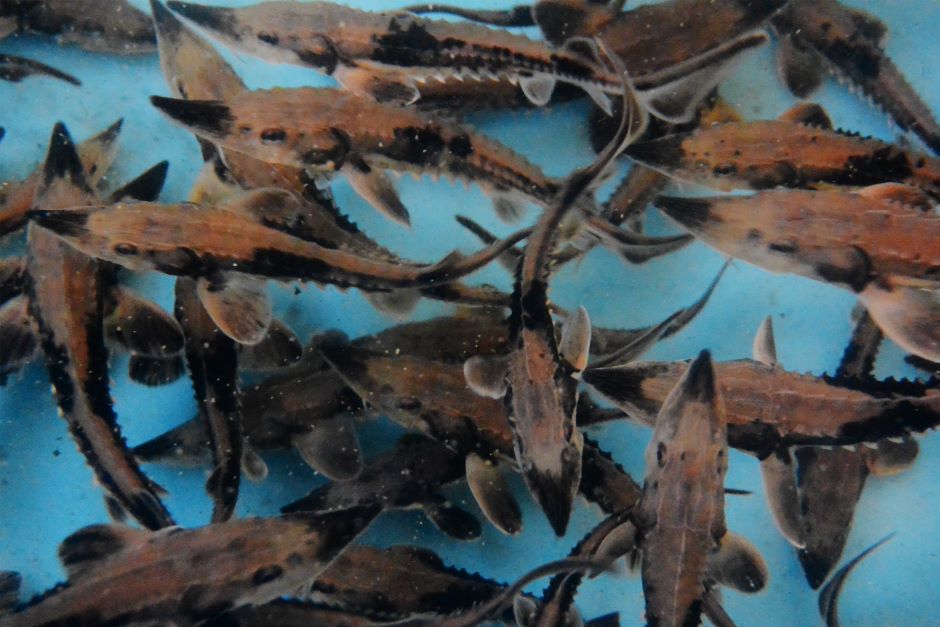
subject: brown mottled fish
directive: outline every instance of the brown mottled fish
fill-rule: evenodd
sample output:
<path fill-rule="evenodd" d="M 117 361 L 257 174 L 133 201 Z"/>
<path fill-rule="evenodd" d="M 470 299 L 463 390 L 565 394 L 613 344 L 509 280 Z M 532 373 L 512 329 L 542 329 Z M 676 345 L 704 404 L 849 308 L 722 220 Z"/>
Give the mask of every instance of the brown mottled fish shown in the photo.
<path fill-rule="evenodd" d="M 447 535 L 459 540 L 472 540 L 478 538 L 482 531 L 480 523 L 475 517 L 444 498 L 439 492 L 441 488 L 464 477 L 464 458 L 442 445 L 419 434 L 406 434 L 400 438 L 393 449 L 377 456 L 367 463 L 357 478 L 349 481 L 330 483 L 315 489 L 306 496 L 283 507 L 282 512 L 335 512 L 363 506 L 380 506 L 384 509 L 421 509 L 430 520 Z"/>
<path fill-rule="evenodd" d="M 815 191 L 793 190 L 767 191 L 748 196 L 683 199 L 663 196 L 656 200 L 657 207 L 704 242 L 726 254 L 747 261 L 772 272 L 797 274 L 847 288 L 859 294 L 860 300 L 887 336 L 906 350 L 930 361 L 940 361 L 940 336 L 936 322 L 940 317 L 940 250 L 936 245 L 940 231 L 940 217 L 932 209 L 932 202 L 920 189 L 887 182 L 854 192 L 835 190 Z"/>
<path fill-rule="evenodd" d="M 58 553 L 69 575 L 68 583 L 34 599 L 0 621 L 4 627 L 34 627 L 58 624 L 156 624 L 170 619 L 175 625 L 196 625 L 239 607 L 263 604 L 290 593 L 314 580 L 377 517 L 378 507 L 360 507 L 323 515 L 295 514 L 273 518 L 236 520 L 193 529 L 172 528 L 154 532 L 117 525 L 94 525 L 75 532 L 62 543 Z"/>
<path fill-rule="evenodd" d="M 31 220 L 55 233 L 84 253 L 135 270 L 152 270 L 175 276 L 185 276 L 213 280 L 223 274 L 230 279 L 241 274 L 284 280 L 304 280 L 375 291 L 385 291 L 405 287 L 428 287 L 453 281 L 482 267 L 529 233 L 521 231 L 497 244 L 466 257 L 454 252 L 436 264 L 388 263 L 308 242 L 268 226 L 239 208 L 211 207 L 187 204 L 118 203 L 110 205 L 86 206 L 63 212 L 36 211 Z M 248 198 L 247 202 L 269 202 L 273 195 L 263 189 Z M 281 199 L 291 197 L 288 192 L 276 194 Z"/>
<path fill-rule="evenodd" d="M 319 70 L 339 81 L 345 88 L 381 101 L 412 103 L 438 94 L 435 84 L 482 82 L 475 91 L 484 92 L 490 83 L 506 81 L 517 85 L 533 105 L 547 105 L 558 82 L 583 88 L 603 109 L 611 110 L 607 93 L 619 93 L 622 88 L 619 78 L 589 56 L 565 49 L 555 49 L 527 37 L 474 24 L 425 19 L 408 12 L 368 12 L 329 2 L 305 3 L 273 1 L 237 8 L 212 7 L 193 3 L 170 1 L 169 7 L 192 21 L 229 46 L 270 61 L 295 64 Z"/>
<path fill-rule="evenodd" d="M 773 13 L 785 4 L 787 0 L 677 0 L 645 5 L 623 12 L 620 3 L 601 3 L 582 0 L 541 0 L 532 5 L 530 15 L 525 15 L 525 7 L 515 7 L 506 11 L 470 11 L 436 3 L 412 7 L 416 11 L 450 13 L 482 22 L 523 26 L 538 25 L 549 43 L 561 47 L 570 41 L 598 37 L 619 57 L 630 74 L 639 100 L 653 115 L 667 121 L 679 123 L 691 121 L 699 104 L 733 69 L 744 53 L 766 43 L 768 37 L 759 30 Z"/>
<path fill-rule="evenodd" d="M 584 192 L 595 183 L 598 176 L 645 126 L 645 119 L 636 128 L 638 105 L 630 96 L 624 98 L 620 128 L 612 142 L 593 164 L 572 174 L 555 202 L 545 210 L 533 230 L 517 269 L 509 325 L 511 351 L 502 361 L 472 358 L 465 363 L 464 370 L 468 385 L 480 395 L 495 399 L 503 398 L 512 428 L 515 456 L 529 490 L 546 515 L 557 536 L 564 535 L 581 475 L 583 438 L 575 423 L 580 374 L 587 365 L 591 333 L 590 319 L 583 307 L 568 317 L 559 342 L 548 303 L 549 262 L 557 243 L 559 226 Z"/>
<path fill-rule="evenodd" d="M 476 183 L 493 196 L 497 212 L 506 219 L 521 215 L 523 200 L 546 206 L 552 204 L 562 185 L 506 146 L 484 135 L 408 108 L 374 101 L 346 91 L 326 88 L 302 88 L 247 92 L 224 100 L 185 101 L 152 96 L 153 104 L 178 124 L 224 149 L 243 153 L 264 161 L 325 174 L 340 171 L 360 195 L 391 218 L 407 223 L 408 214 L 383 171 L 391 170 L 416 174 L 442 175 Z"/>
<path fill-rule="evenodd" d="M 57 401 L 74 439 L 92 467 L 107 496 L 112 512 L 127 511 L 147 528 L 156 529 L 172 525 L 172 519 L 158 497 L 159 488 L 142 473 L 128 451 L 117 423 L 109 391 L 108 358 L 105 343 L 103 302 L 109 285 L 108 268 L 66 244 L 52 233 L 32 221 L 27 228 L 27 289 L 30 312 L 38 324 L 41 344 Z M 67 213 L 70 207 L 96 202 L 97 198 L 85 178 L 83 166 L 64 126 L 60 124 L 54 129 L 36 203 L 50 215 Z"/>
<path fill-rule="evenodd" d="M 884 41 L 888 31 L 885 24 L 870 14 L 851 8 L 836 0 L 791 0 L 772 18 L 771 23 L 779 38 L 778 60 L 786 85 L 797 97 L 807 97 L 820 86 L 825 71 L 845 81 L 883 110 L 903 129 L 917 134 L 934 153 L 940 152 L 940 127 L 934 114 L 885 52 Z"/>
<path fill-rule="evenodd" d="M 626 151 L 629 156 L 672 177 L 705 185 L 723 191 L 738 189 L 758 190 L 779 187 L 797 188 L 833 185 L 860 187 L 882 183 L 903 183 L 921 188 L 935 199 L 940 197 L 940 160 L 890 143 L 831 129 L 828 118 L 817 105 L 802 104 L 791 110 L 780 120 L 736 122 L 702 128 L 634 144 Z"/>
<path fill-rule="evenodd" d="M 638 542 L 642 554 L 641 569 L 648 625 L 662 627 L 696 625 L 701 621 L 702 599 L 706 592 L 709 559 L 726 533 L 724 507 L 724 478 L 727 467 L 727 442 L 723 405 L 708 352 L 703 352 L 691 365 L 666 399 L 656 419 L 653 437 L 646 451 L 646 476 L 642 495 L 632 515 L 638 534 Z"/>
<path fill-rule="evenodd" d="M 150 17 L 124 0 L 11 0 L 0 6 L 0 18 L 15 20 L 16 26 L 13 32 L 27 32 L 54 36 L 61 44 L 73 44 L 90 51 L 123 54 L 151 53 L 156 50 L 153 26 Z"/>

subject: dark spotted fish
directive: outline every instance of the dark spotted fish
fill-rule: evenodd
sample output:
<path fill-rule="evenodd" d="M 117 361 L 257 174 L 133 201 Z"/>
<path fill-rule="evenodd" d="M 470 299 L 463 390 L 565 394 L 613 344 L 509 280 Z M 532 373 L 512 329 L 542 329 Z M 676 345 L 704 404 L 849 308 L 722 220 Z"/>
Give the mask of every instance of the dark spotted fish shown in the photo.
<path fill-rule="evenodd" d="M 836 0 L 792 0 L 770 21 L 779 37 L 778 60 L 787 86 L 799 97 L 807 97 L 820 85 L 825 71 L 847 81 L 850 86 L 871 100 L 889 115 L 898 126 L 919 136 L 933 152 L 940 152 L 940 128 L 934 114 L 887 55 L 883 45 L 887 32 L 886 26 L 874 16 L 847 6 Z"/>
<path fill-rule="evenodd" d="M 617 3 L 589 2 L 578 0 L 540 0 L 531 7 L 531 13 L 526 17 L 524 7 L 515 7 L 506 11 L 470 11 L 436 3 L 411 8 L 426 12 L 442 12 L 492 24 L 537 25 L 550 43 L 559 47 L 574 39 L 597 37 L 622 61 L 630 75 L 639 100 L 653 115 L 669 122 L 682 123 L 691 121 L 699 104 L 732 70 L 744 53 L 766 43 L 768 37 L 759 30 L 776 11 L 786 4 L 786 0 L 678 0 L 644 5 L 624 12 Z"/>
<path fill-rule="evenodd" d="M 682 626 L 699 624 L 710 556 L 726 533 L 724 511 L 724 477 L 727 466 L 727 445 L 724 412 L 709 354 L 704 351 L 692 364 L 665 401 L 657 417 L 653 437 L 646 451 L 647 472 L 642 495 L 633 515 L 642 554 L 641 568 L 646 608 L 646 623 L 651 626 Z"/>
<path fill-rule="evenodd" d="M 213 468 L 205 486 L 213 500 L 212 522 L 223 522 L 232 516 L 238 496 L 241 473 L 244 439 L 239 400 L 238 373 L 238 356 L 235 342 L 218 329 L 199 299 L 196 282 L 188 278 L 179 278 L 176 284 L 175 314 L 185 335 L 186 343 L 186 357 L 200 418 L 204 421 L 206 434 L 212 454 Z"/>
<path fill-rule="evenodd" d="M 176 625 L 197 625 L 236 608 L 263 604 L 292 592 L 316 578 L 374 520 L 379 508 L 362 507 L 323 515 L 295 514 L 273 518 L 236 520 L 194 529 L 171 528 L 157 533 L 118 525 L 86 527 L 66 538 L 58 552 L 69 575 L 68 583 L 30 601 L 0 622 L 6 627 L 26 627 L 61 624 L 106 625 L 155 624 L 170 618 Z"/>
<path fill-rule="evenodd" d="M 306 496 L 281 508 L 284 513 L 305 512 L 336 512 L 364 506 L 379 506 L 384 509 L 420 508 L 438 528 L 453 538 L 461 540 L 477 539 L 482 531 L 480 523 L 475 517 L 445 499 L 439 492 L 442 487 L 464 477 L 464 461 L 462 457 L 441 444 L 417 434 L 408 434 L 399 438 L 395 448 L 370 460 L 356 479 L 339 483 L 330 483 L 314 490 Z"/>
<path fill-rule="evenodd" d="M 426 97 L 434 100 L 443 90 L 439 85 L 479 82 L 471 91 L 485 92 L 491 83 L 517 84 L 531 103 L 541 106 L 549 103 L 557 82 L 578 86 L 609 111 L 608 93 L 620 93 L 620 79 L 588 56 L 564 49 L 555 50 L 525 36 L 472 24 L 424 19 L 405 12 L 368 12 L 325 1 L 312 4 L 275 1 L 239 8 L 222 8 L 184 2 L 169 2 L 170 8 L 188 18 L 230 47 L 273 61 L 311 67 L 337 79 L 346 88 L 381 101 L 396 101 L 410 104 Z"/>
<path fill-rule="evenodd" d="M 661 196 L 654 204 L 708 245 L 772 272 L 797 274 L 853 290 L 886 335 L 909 352 L 932 361 L 940 361 L 940 340 L 935 322 L 940 318 L 939 283 L 940 257 L 934 244 L 940 234 L 940 217 L 930 210 L 931 203 L 922 191 L 904 185 L 888 183 L 867 187 L 857 192 L 839 191 L 764 191 L 751 196 L 681 199 Z"/>
<path fill-rule="evenodd" d="M 521 214 L 520 202 L 527 200 L 542 206 L 552 204 L 561 184 L 503 145 L 476 132 L 434 118 L 413 109 L 373 101 L 345 91 L 323 88 L 304 88 L 248 92 L 223 100 L 184 101 L 152 96 L 154 105 L 181 126 L 226 150 L 243 153 L 266 162 L 324 173 L 342 172 L 359 194 L 391 218 L 407 222 L 407 213 L 384 174 L 384 170 L 446 176 L 476 183 L 493 196 L 497 211 L 506 218 Z"/>
<path fill-rule="evenodd" d="M 98 481 L 107 492 L 112 511 L 127 511 L 149 530 L 173 525 L 172 519 L 158 498 L 159 488 L 142 473 L 128 451 L 116 420 L 109 391 L 108 358 L 105 344 L 103 300 L 108 287 L 107 270 L 95 260 L 72 248 L 38 224 L 29 223 L 27 237 L 27 293 L 31 315 L 37 321 L 42 348 L 59 407 L 78 446 L 94 470 Z M 53 131 L 49 152 L 37 196 L 37 205 L 50 214 L 65 214 L 69 207 L 96 202 L 96 197 L 85 178 L 84 170 L 66 129 L 60 123 Z"/>
<path fill-rule="evenodd" d="M 230 275 L 246 275 L 285 280 L 299 279 L 376 291 L 407 287 L 429 287 L 455 280 L 480 268 L 528 234 L 523 230 L 500 243 L 466 257 L 454 253 L 433 265 L 382 262 L 300 239 L 268 226 L 241 211 L 220 207 L 142 203 L 88 206 L 65 212 L 35 211 L 32 219 L 86 254 L 135 270 L 153 270 L 175 276 L 186 276 L 210 280 L 221 272 Z M 270 199 L 270 194 L 258 192 L 260 198 Z"/>
<path fill-rule="evenodd" d="M 439 617 L 462 613 L 497 596 L 507 588 L 506 584 L 448 565 L 436 554 L 428 549 L 410 546 L 395 546 L 383 549 L 366 546 L 352 546 L 335 560 L 317 579 L 311 587 L 311 599 L 345 610 L 359 612 L 388 620 L 412 616 Z M 502 618 L 511 622 L 513 614 L 508 610 L 503 612 Z"/>
<path fill-rule="evenodd" d="M 737 122 L 708 127 L 634 144 L 626 151 L 631 157 L 672 177 L 703 184 L 718 190 L 815 187 L 824 184 L 856 187 L 887 183 L 903 183 L 921 188 L 935 198 L 940 198 L 940 160 L 876 139 L 832 130 L 824 113 L 816 106 L 801 105 L 783 120 Z"/>
<path fill-rule="evenodd" d="M 156 48 L 152 22 L 147 14 L 137 9 L 125 0 L 22 0 L 10 0 L 0 7 L 0 18 L 15 21 L 16 27 L 12 32 L 27 32 L 54 36 L 62 44 L 74 44 L 88 51 L 121 54 L 153 53 Z"/>

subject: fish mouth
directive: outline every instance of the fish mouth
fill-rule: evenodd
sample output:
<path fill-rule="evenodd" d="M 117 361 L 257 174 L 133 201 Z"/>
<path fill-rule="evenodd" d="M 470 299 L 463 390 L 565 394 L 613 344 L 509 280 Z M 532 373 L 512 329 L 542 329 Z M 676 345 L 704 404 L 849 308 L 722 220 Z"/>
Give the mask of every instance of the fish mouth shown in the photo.
<path fill-rule="evenodd" d="M 535 499 L 545 514 L 556 536 L 561 537 L 565 535 L 572 510 L 574 498 L 580 482 L 580 463 L 576 469 L 566 467 L 561 475 L 541 471 L 535 468 L 525 474 L 525 481 Z"/>

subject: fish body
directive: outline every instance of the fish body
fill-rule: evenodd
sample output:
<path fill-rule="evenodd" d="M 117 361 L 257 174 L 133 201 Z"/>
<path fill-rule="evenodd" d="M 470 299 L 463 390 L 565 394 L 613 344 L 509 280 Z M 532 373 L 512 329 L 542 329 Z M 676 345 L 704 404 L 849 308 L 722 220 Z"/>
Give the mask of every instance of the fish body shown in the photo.
<path fill-rule="evenodd" d="M 196 134 L 229 150 L 244 153 L 267 162 L 323 172 L 351 170 L 365 175 L 373 169 L 445 175 L 461 180 L 476 182 L 492 193 L 517 193 L 541 205 L 550 202 L 558 190 L 558 183 L 520 156 L 497 142 L 479 134 L 408 108 L 380 103 L 340 90 L 325 88 L 300 88 L 247 92 L 226 101 L 182 101 L 153 97 L 154 104 L 175 121 Z"/>
<path fill-rule="evenodd" d="M 790 89 L 800 97 L 805 97 L 819 85 L 825 70 L 848 82 L 888 114 L 898 126 L 919 136 L 934 153 L 940 152 L 940 128 L 933 113 L 883 50 L 887 29 L 882 22 L 870 14 L 850 8 L 835 0 L 797 0 L 790 2 L 770 21 L 781 40 L 781 53 L 779 57 L 784 75 Z"/>
<path fill-rule="evenodd" d="M 721 397 L 708 354 L 703 352 L 692 364 L 666 399 L 657 416 L 652 440 L 646 451 L 646 477 L 642 495 L 633 515 L 642 553 L 641 571 L 646 605 L 646 619 L 649 626 L 681 626 L 698 624 L 700 620 L 709 558 L 726 532 L 724 514 L 724 477 L 727 467 L 727 440 Z"/>
<path fill-rule="evenodd" d="M 935 198 L 940 197 L 940 160 L 882 141 L 804 124 L 776 120 L 739 122 L 701 128 L 694 131 L 634 144 L 627 151 L 630 156 L 673 177 L 702 184 L 723 191 L 739 189 L 763 190 L 777 187 L 800 188 L 824 184 L 856 187 L 897 182 L 919 187 Z"/>
<path fill-rule="evenodd" d="M 910 187 L 885 184 L 866 188 L 858 192 L 831 190 L 822 191 L 794 190 L 766 191 L 754 195 L 717 198 L 675 199 L 661 197 L 655 202 L 668 216 L 691 231 L 707 244 L 725 253 L 776 273 L 792 273 L 862 291 L 874 277 L 898 275 L 916 279 L 935 280 L 940 270 L 940 251 L 935 244 L 940 233 L 940 217 L 918 205 L 912 204 Z"/>
<path fill-rule="evenodd" d="M 98 481 L 108 493 L 109 503 L 131 514 L 145 527 L 156 530 L 174 523 L 158 497 L 159 488 L 142 473 L 129 453 L 117 423 L 110 395 L 107 350 L 105 345 L 103 304 L 110 287 L 106 270 L 95 260 L 68 246 L 52 233 L 31 222 L 27 231 L 27 290 L 30 312 L 38 325 L 40 340 L 58 404 L 76 442 L 94 470 Z M 65 128 L 58 125 L 53 133 L 38 202 L 47 212 L 66 213 L 69 207 L 95 201 L 95 196 L 85 180 L 81 163 Z"/>
<path fill-rule="evenodd" d="M 195 625 L 241 606 L 262 604 L 293 591 L 315 578 L 369 525 L 379 511 L 375 508 L 360 508 L 319 516 L 297 514 L 272 518 L 229 521 L 195 529 L 172 528 L 156 533 L 115 525 L 85 527 L 65 540 L 59 553 L 70 575 L 67 585 L 54 589 L 0 620 L 2 627 L 27 627 L 58 624 L 138 624 L 170 620 L 179 625 Z"/>
<path fill-rule="evenodd" d="M 177 281 L 175 312 L 185 335 L 186 359 L 200 416 L 205 422 L 205 433 L 209 441 L 213 459 L 213 469 L 206 486 L 213 499 L 213 522 L 224 522 L 233 514 L 238 496 L 241 472 L 244 437 L 240 408 L 238 377 L 238 356 L 235 342 L 218 329 L 200 301 L 195 280 L 180 277 Z"/>
<path fill-rule="evenodd" d="M 863 384 L 849 384 L 830 377 L 799 374 L 751 360 L 715 362 L 716 384 L 724 400 L 730 446 L 763 455 L 782 444 L 850 444 L 904 435 L 909 430 L 919 431 L 935 427 L 940 420 L 940 396 L 922 384 L 893 381 L 879 382 L 867 379 Z M 647 362 L 606 369 L 589 369 L 583 376 L 587 383 L 612 400 L 634 419 L 651 424 L 670 391 L 688 369 L 688 362 Z"/>
<path fill-rule="evenodd" d="M 273 61 L 311 67 L 334 77 L 348 89 L 386 101 L 412 102 L 441 95 L 440 85 L 478 82 L 519 84 L 529 100 L 542 106 L 550 99 L 556 82 L 578 85 L 602 101 L 604 92 L 616 93 L 621 89 L 619 79 L 591 58 L 565 49 L 554 49 L 528 37 L 475 24 L 425 19 L 407 12 L 367 12 L 329 2 L 319 2 L 315 5 L 274 1 L 241 8 L 216 8 L 185 2 L 169 2 L 169 6 L 233 48 Z M 468 91 L 485 91 L 484 84 Z"/>
<path fill-rule="evenodd" d="M 233 272 L 285 280 L 300 279 L 375 290 L 434 285 L 447 282 L 478 268 L 502 252 L 498 246 L 483 255 L 464 258 L 452 256 L 435 265 L 393 264 L 374 260 L 308 242 L 267 226 L 236 211 L 189 205 L 163 205 L 150 203 L 118 204 L 108 206 L 86 207 L 63 214 L 48 212 L 34 214 L 33 220 L 54 231 L 84 253 L 136 270 L 153 270 L 172 275 L 209 278 L 220 272 Z M 510 247 L 523 233 L 505 242 Z"/>
<path fill-rule="evenodd" d="M 73 44 L 90 51 L 123 54 L 137 54 L 154 52 L 156 48 L 153 26 L 150 17 L 124 0 L 112 0 L 105 2 L 94 0 L 9 0 L 0 7 L 0 18 L 15 20 L 16 26 L 15 32 L 28 32 L 55 36 L 61 44 Z"/>

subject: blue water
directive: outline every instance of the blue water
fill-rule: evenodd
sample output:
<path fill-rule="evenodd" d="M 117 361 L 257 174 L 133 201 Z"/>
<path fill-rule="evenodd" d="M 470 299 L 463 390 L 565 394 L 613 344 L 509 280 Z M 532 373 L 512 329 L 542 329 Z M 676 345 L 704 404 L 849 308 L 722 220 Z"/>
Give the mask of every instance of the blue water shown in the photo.
<path fill-rule="evenodd" d="M 0 146 L 0 179 L 21 179 L 42 160 L 53 123 L 62 119 L 80 140 L 124 116 L 121 151 L 110 178 L 118 185 L 161 159 L 171 160 L 164 201 L 185 199 L 201 162 L 193 139 L 156 113 L 146 98 L 167 93 L 156 55 L 128 58 L 85 53 L 35 36 L 0 40 L 0 52 L 28 56 L 71 72 L 85 83 L 82 89 L 42 78 L 14 84 L 0 82 L 0 124 L 8 133 Z M 45 370 L 37 362 L 0 391 L 0 568 L 23 572 L 25 595 L 37 593 L 65 578 L 56 558 L 57 543 L 80 526 L 109 520 L 100 493 L 56 412 Z M 840 608 L 844 625 L 917 625 L 938 623 L 937 582 L 940 578 L 940 485 L 931 469 L 940 452 L 938 437 L 922 438 L 920 458 L 911 470 L 897 477 L 869 479 L 845 553 L 849 557 L 890 531 L 898 537 L 864 563 L 847 585 Z M 717 359 L 748 357 L 754 332 L 763 316 L 773 314 L 780 360 L 788 369 L 820 373 L 834 370 L 851 330 L 852 295 L 808 280 L 775 276 L 738 262 L 728 271 L 707 308 L 684 332 L 654 348 L 650 359 L 680 359 L 709 347 Z M 552 280 L 552 298 L 566 308 L 585 304 L 595 325 L 631 328 L 654 322 L 696 298 L 723 262 L 719 255 L 697 244 L 641 267 L 629 267 L 603 250 L 595 250 L 581 264 L 567 267 Z M 565 539 L 556 540 L 517 478 L 513 481 L 525 514 L 525 531 L 512 539 L 487 526 L 480 542 L 461 544 L 447 539 L 416 513 L 386 514 L 364 539 L 375 544 L 419 543 L 437 551 L 450 563 L 508 581 L 542 562 L 561 556 L 600 519 L 599 510 L 580 501 Z M 750 456 L 732 453 L 727 486 L 756 491 L 755 496 L 727 498 L 728 527 L 755 542 L 772 568 L 769 587 L 759 595 L 724 594 L 726 608 L 740 625 L 817 625 L 816 595 L 807 587 L 794 552 L 776 531 L 763 501 L 757 464 Z M 505 229 L 492 215 L 488 199 L 473 187 L 406 178 L 400 181 L 402 197 L 412 214 L 413 229 L 402 229 L 379 216 L 339 180 L 333 185 L 337 201 L 370 236 L 406 257 L 431 262 L 453 249 L 476 250 L 478 243 L 454 224 L 452 216 L 459 211 L 494 229 Z M 586 105 L 579 103 L 537 112 L 478 116 L 473 122 L 558 176 L 592 159 L 583 122 Z M 940 14 L 935 0 L 849 1 L 877 15 L 890 26 L 889 54 L 940 116 L 940 89 L 935 72 Z M 353 336 L 374 332 L 396 323 L 373 310 L 358 293 L 310 288 L 295 296 L 291 290 L 271 286 L 278 313 L 305 339 L 313 332 L 336 327 Z M 147 389 L 127 381 L 125 357 L 113 358 L 113 389 L 120 425 L 133 445 L 191 417 L 196 409 L 187 378 L 159 389 Z M 794 102 L 776 78 L 770 48 L 750 57 L 720 92 L 749 118 L 776 117 Z M 323 481 L 294 453 L 267 455 L 272 475 L 261 485 L 244 484 L 237 515 L 268 515 Z M 637 575 L 604 576 L 583 586 L 577 602 L 585 618 L 619 610 L 624 624 L 640 624 L 644 606 Z M 203 471 L 147 466 L 146 472 L 170 491 L 167 505 L 182 525 L 204 525 L 210 513 Z M 831 80 L 818 95 L 837 125 L 893 141 L 901 137 L 884 116 Z M 251 87 L 330 85 L 331 81 L 304 69 L 273 65 L 223 52 Z M 639 480 L 649 431 L 618 423 L 591 433 Z M 172 282 L 149 274 L 135 278 L 133 284 L 171 310 Z M 899 350 L 887 343 L 879 360 L 878 375 L 911 376 Z M 397 433 L 384 423 L 363 427 L 367 453 L 383 449 Z M 510 279 L 500 267 L 481 271 L 474 279 L 510 289 Z M 423 302 L 415 313 L 415 320 L 449 312 L 448 306 Z M 451 490 L 452 498 L 476 512 L 467 489 Z M 372 9 L 395 7 L 392 1 L 362 0 L 350 4 Z M 648 221 L 655 232 L 673 229 L 651 212 Z M 467 0 L 468 5 L 494 8 L 506 2 Z M 214 4 L 244 5 L 242 0 Z"/>

